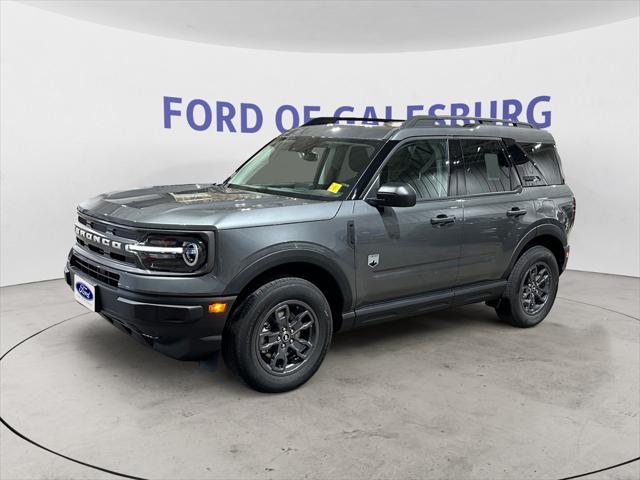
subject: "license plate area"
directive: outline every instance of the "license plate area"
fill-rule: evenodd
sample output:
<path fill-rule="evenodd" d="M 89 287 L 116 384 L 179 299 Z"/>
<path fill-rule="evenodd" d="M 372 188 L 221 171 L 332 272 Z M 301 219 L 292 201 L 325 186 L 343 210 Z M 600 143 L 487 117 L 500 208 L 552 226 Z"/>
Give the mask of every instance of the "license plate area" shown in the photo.
<path fill-rule="evenodd" d="M 73 281 L 74 297 L 76 301 L 92 311 L 96 311 L 96 297 L 97 287 L 95 283 L 87 280 L 79 275 L 75 275 Z"/>

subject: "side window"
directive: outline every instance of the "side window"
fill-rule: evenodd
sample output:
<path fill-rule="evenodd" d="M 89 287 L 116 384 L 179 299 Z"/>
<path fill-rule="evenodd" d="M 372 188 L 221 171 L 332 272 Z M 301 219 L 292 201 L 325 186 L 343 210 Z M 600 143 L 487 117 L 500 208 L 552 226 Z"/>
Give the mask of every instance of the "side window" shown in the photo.
<path fill-rule="evenodd" d="M 417 199 L 430 199 L 448 197 L 449 173 L 449 166 L 447 156 L 447 139 L 431 139 L 429 140 L 419 140 L 405 144 L 396 151 L 382 169 L 380 183 L 400 182 L 408 184 L 414 188 L 416 192 Z"/>
<path fill-rule="evenodd" d="M 524 186 L 541 185 L 552 185 L 564 183 L 559 161 L 554 144 L 532 143 L 521 143 L 520 145 L 529 161 L 517 166 L 518 172 L 523 180 Z"/>
<path fill-rule="evenodd" d="M 500 141 L 496 140 L 470 139 L 460 139 L 463 153 L 466 189 L 467 194 L 474 194 L 509 191 L 515 187 L 516 182 L 512 175 L 510 166 Z"/>
<path fill-rule="evenodd" d="M 547 185 L 546 181 L 525 152 L 523 146 L 510 139 L 507 139 L 507 152 L 513 166 L 514 165 L 524 186 L 542 186 Z"/>

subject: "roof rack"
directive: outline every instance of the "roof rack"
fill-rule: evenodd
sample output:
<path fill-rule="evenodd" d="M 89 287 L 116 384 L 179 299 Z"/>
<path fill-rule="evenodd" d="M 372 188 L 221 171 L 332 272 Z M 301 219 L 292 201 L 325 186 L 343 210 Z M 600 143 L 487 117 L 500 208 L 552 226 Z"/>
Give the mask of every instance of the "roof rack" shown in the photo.
<path fill-rule="evenodd" d="M 308 126 L 332 124 L 341 121 L 352 121 L 386 123 L 402 122 L 401 129 L 423 127 L 453 126 L 451 125 L 442 125 L 436 122 L 447 120 L 461 120 L 468 123 L 483 124 L 503 124 L 502 126 L 534 128 L 530 123 L 505 119 L 459 116 L 439 116 L 417 115 L 408 120 L 397 119 L 379 118 L 345 117 L 320 117 L 312 119 L 300 126 Z"/>
<path fill-rule="evenodd" d="M 483 124 L 487 123 L 492 124 L 503 124 L 503 126 L 519 127 L 534 128 L 531 124 L 524 122 L 502 119 L 476 117 L 460 116 L 433 116 L 419 115 L 413 117 L 405 122 L 400 128 L 403 129 L 408 128 L 441 126 L 436 122 L 443 120 L 457 120 L 470 121 L 479 124 Z"/>
<path fill-rule="evenodd" d="M 314 118 L 303 124 L 302 127 L 308 126 L 319 125 L 323 125 L 335 123 L 339 121 L 350 121 L 373 122 L 382 123 L 403 122 L 407 122 L 403 119 L 371 118 L 349 117 L 317 117 L 319 118 Z"/>

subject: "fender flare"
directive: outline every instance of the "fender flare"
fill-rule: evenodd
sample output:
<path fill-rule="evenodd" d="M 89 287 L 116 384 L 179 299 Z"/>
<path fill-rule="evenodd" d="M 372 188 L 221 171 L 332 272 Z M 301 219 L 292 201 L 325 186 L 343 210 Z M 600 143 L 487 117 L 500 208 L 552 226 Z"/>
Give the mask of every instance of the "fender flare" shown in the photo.
<path fill-rule="evenodd" d="M 531 228 L 524 235 L 520 240 L 515 248 L 508 265 L 501 278 L 506 279 L 511 271 L 517 259 L 518 259 L 524 248 L 528 243 L 537 237 L 545 235 L 551 236 L 557 238 L 565 248 L 567 246 L 568 242 L 567 234 L 562 223 L 556 220 L 546 219 L 538 223 L 532 224 Z"/>
<path fill-rule="evenodd" d="M 349 312 L 353 310 L 354 296 L 353 283 L 345 272 L 346 267 L 335 252 L 323 246 L 311 243 L 293 242 L 273 246 L 263 250 L 251 256 L 247 263 L 232 279 L 228 284 L 223 295 L 237 295 L 255 278 L 269 270 L 288 263 L 309 263 L 322 269 L 336 281 L 344 299 L 343 312 Z"/>

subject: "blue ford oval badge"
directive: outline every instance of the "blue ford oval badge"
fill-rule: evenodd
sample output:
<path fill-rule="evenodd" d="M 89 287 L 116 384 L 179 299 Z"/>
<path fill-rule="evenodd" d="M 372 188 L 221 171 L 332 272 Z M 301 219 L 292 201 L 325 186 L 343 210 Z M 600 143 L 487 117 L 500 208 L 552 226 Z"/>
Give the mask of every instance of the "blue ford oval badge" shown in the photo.
<path fill-rule="evenodd" d="M 93 294 L 89 288 L 83 283 L 79 282 L 76 282 L 75 286 L 77 291 L 81 296 L 90 301 L 93 299 Z"/>

